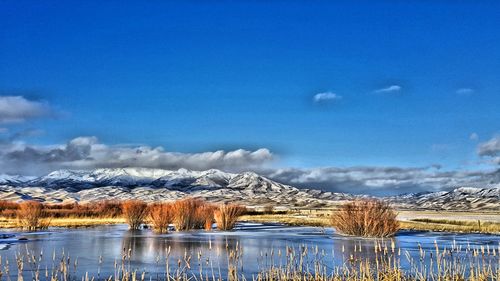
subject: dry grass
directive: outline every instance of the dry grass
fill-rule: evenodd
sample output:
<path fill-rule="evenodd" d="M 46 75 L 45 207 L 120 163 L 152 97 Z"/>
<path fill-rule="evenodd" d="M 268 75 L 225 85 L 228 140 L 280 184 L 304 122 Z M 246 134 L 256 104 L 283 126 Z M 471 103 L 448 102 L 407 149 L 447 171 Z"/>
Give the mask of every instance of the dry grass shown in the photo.
<path fill-rule="evenodd" d="M 115 201 L 98 201 L 96 202 L 91 202 L 82 204 L 76 203 L 59 203 L 55 204 L 47 203 L 43 203 L 43 207 L 46 217 L 55 218 L 74 218 L 78 217 L 87 218 L 93 217 L 104 218 L 110 218 L 122 216 L 121 202 Z M 15 218 L 17 215 L 17 211 L 20 207 L 21 203 L 6 201 L 0 201 L 0 216 L 7 218 Z"/>
<path fill-rule="evenodd" d="M 16 215 L 18 223 L 18 227 L 31 231 L 34 230 L 47 228 L 49 225 L 49 221 L 46 217 L 46 213 L 43 206 L 40 202 L 34 201 L 26 201 L 19 204 L 19 208 L 17 211 Z"/>
<path fill-rule="evenodd" d="M 303 215 L 297 214 L 254 214 L 252 215 L 244 215 L 240 217 L 240 220 L 249 222 L 272 223 L 280 223 L 288 225 L 299 226 L 315 226 L 326 227 L 331 225 L 330 220 L 326 218 L 322 217 L 313 216 L 309 217 Z"/>
<path fill-rule="evenodd" d="M 233 204 L 222 204 L 215 210 L 214 217 L 217 224 L 217 228 L 220 230 L 229 230 L 233 229 L 235 224 L 239 217 L 245 212 L 245 208 L 239 205 Z"/>
<path fill-rule="evenodd" d="M 263 212 L 266 214 L 272 214 L 274 213 L 274 209 L 275 209 L 274 205 L 267 205 L 263 208 Z"/>
<path fill-rule="evenodd" d="M 397 220 L 397 214 L 388 203 L 378 200 L 372 199 L 368 200 L 362 199 L 364 200 L 357 200 L 343 204 L 339 210 L 334 212 L 332 216 L 332 224 L 339 232 L 350 235 L 368 237 L 389 237 L 394 235 L 399 229 L 399 224 Z"/>
<path fill-rule="evenodd" d="M 147 205 L 145 202 L 137 200 L 130 200 L 123 202 L 122 207 L 123 215 L 130 229 L 135 230 L 140 229 L 140 228 L 144 222 L 146 217 L 148 213 Z"/>
<path fill-rule="evenodd" d="M 173 220 L 173 215 L 172 204 L 166 203 L 157 203 L 149 206 L 149 217 L 153 230 L 158 233 L 167 233 L 169 225 Z"/>
<path fill-rule="evenodd" d="M 469 233 L 474 232 L 481 233 L 500 234 L 500 223 L 492 222 L 464 221 L 451 220 L 441 219 L 429 219 L 416 219 L 409 221 L 400 221 L 401 228 L 406 229 L 412 230 L 437 231 L 458 232 Z"/>
<path fill-rule="evenodd" d="M 431 211 L 400 211 L 400 229 L 430 231 L 469 232 L 491 233 L 496 234 L 500 233 L 500 212 L 459 212 L 445 211 L 441 212 Z M 125 221 L 122 216 L 122 203 L 118 201 L 97 201 L 99 202 L 52 204 L 43 202 L 44 222 L 50 221 L 50 226 L 63 227 L 79 227 L 110 224 L 124 223 Z M 264 212 L 250 211 L 240 217 L 240 220 L 267 223 L 282 223 L 290 225 L 297 225 L 320 226 L 324 227 L 331 226 L 331 209 L 310 209 L 282 211 L 275 211 L 270 215 L 270 208 L 264 208 Z M 0 228 L 15 228 L 20 226 L 17 216 L 20 203 L 5 201 L 0 201 Z M 202 201 L 202 208 L 197 210 L 194 216 L 195 223 L 193 228 L 205 229 L 210 230 L 214 221 L 213 216 L 213 210 L 216 206 Z M 147 220 L 154 226 L 150 216 Z"/>

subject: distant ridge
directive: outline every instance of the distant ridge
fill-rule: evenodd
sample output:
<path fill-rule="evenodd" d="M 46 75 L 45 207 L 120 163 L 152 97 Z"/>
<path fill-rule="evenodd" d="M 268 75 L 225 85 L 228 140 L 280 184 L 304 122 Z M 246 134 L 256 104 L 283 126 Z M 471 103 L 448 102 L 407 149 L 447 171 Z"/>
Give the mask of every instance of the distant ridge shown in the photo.
<path fill-rule="evenodd" d="M 200 197 L 216 202 L 236 202 L 252 206 L 263 206 L 269 204 L 285 207 L 325 207 L 340 204 L 346 200 L 368 196 L 356 196 L 343 193 L 327 192 L 315 189 L 301 189 L 288 185 L 282 184 L 252 172 L 236 173 L 229 173 L 214 169 L 203 171 L 194 171 L 185 169 L 171 170 L 140 168 L 107 168 L 87 171 L 69 170 L 59 170 L 37 178 L 4 175 L 0 175 L 0 200 L 37 200 L 49 202 L 82 202 L 100 200 L 123 200 L 135 198 L 148 201 L 173 200 L 187 196 Z M 399 208 L 410 209 L 449 210 L 500 210 L 500 188 L 484 188 L 462 187 L 449 191 L 408 194 L 383 198 Z"/>

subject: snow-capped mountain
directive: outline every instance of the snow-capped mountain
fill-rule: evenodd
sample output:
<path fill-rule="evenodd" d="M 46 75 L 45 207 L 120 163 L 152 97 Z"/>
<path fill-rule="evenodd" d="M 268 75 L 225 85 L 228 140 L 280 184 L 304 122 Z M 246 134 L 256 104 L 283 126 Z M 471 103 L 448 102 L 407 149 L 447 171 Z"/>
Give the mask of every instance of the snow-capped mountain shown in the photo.
<path fill-rule="evenodd" d="M 135 198 L 148 201 L 165 200 L 172 200 L 188 196 L 201 197 L 211 201 L 239 202 L 249 205 L 261 205 L 271 203 L 287 206 L 324 206 L 353 197 L 351 195 L 313 190 L 301 189 L 276 182 L 252 172 L 238 173 L 229 173 L 214 169 L 203 171 L 194 171 L 185 169 L 171 170 L 140 168 L 116 168 L 114 169 L 97 169 L 89 171 L 61 170 L 55 171 L 41 177 L 22 182 L 0 184 L 0 199 L 23 200 L 28 198 L 51 202 L 72 201 L 86 201 L 110 199 L 126 199 Z"/>
<path fill-rule="evenodd" d="M 453 210 L 500 210 L 500 188 L 487 188 L 461 187 L 450 191 L 443 191 L 435 192 L 410 194 L 397 196 L 386 198 L 390 201 L 401 207 L 412 209 Z"/>
<path fill-rule="evenodd" d="M 18 185 L 29 181 L 33 179 L 33 177 L 28 177 L 16 175 L 0 174 L 0 185 Z"/>
<path fill-rule="evenodd" d="M 89 171 L 59 170 L 38 178 L 28 178 L 4 175 L 0 176 L 0 200 L 19 200 L 34 199 L 51 202 L 74 201 L 87 201 L 111 199 L 119 200 L 135 198 L 149 201 L 172 200 L 188 196 L 201 197 L 211 201 L 222 202 L 237 202 L 248 205 L 259 206 L 269 204 L 274 204 L 282 206 L 297 206 L 318 207 L 336 205 L 346 200 L 361 197 L 348 194 L 322 191 L 315 189 L 301 189 L 277 182 L 252 172 L 239 173 L 229 173 L 214 169 L 203 171 L 193 171 L 184 169 L 172 170 L 141 168 L 115 168 L 111 169 L 97 169 Z M 450 191 L 445 191 L 426 193 L 417 193 L 383 198 L 400 208 L 415 209 L 482 210 L 500 210 L 500 188 L 477 188 L 463 187 Z"/>

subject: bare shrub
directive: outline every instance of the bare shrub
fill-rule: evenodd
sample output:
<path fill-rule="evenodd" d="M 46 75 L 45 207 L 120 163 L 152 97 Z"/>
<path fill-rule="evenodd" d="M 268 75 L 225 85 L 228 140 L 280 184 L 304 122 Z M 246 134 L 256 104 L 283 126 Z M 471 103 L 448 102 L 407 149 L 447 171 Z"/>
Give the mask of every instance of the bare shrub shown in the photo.
<path fill-rule="evenodd" d="M 93 201 L 95 202 L 80 203 L 76 202 L 72 203 L 43 204 L 44 209 L 46 217 L 55 218 L 111 218 L 120 217 L 122 213 L 121 207 L 122 203 L 115 201 Z M 3 211 L 5 212 L 1 212 L 2 215 L 8 215 L 8 210 Z M 0 202 L 0 208 L 2 206 Z"/>
<path fill-rule="evenodd" d="M 214 221 L 214 212 L 216 208 L 214 205 L 203 202 L 205 203 L 203 204 L 197 208 L 196 213 L 196 228 L 198 228 L 208 230 L 212 230 L 212 225 Z"/>
<path fill-rule="evenodd" d="M 154 231 L 160 233 L 167 233 L 168 231 L 169 224 L 172 223 L 173 217 L 173 213 L 172 204 L 164 203 L 157 203 L 159 204 L 154 204 L 149 207 L 149 217 Z"/>
<path fill-rule="evenodd" d="M 175 227 L 177 231 L 181 231 L 190 230 L 196 228 L 200 228 L 200 219 L 196 216 L 199 215 L 197 210 L 206 203 L 200 199 L 190 198 L 186 199 L 178 200 L 172 205 L 173 213 L 173 220 Z"/>
<path fill-rule="evenodd" d="M 49 221 L 45 217 L 46 214 L 43 207 L 42 203 L 35 201 L 26 201 L 19 204 L 19 207 L 16 213 L 17 218 L 19 227 L 29 230 L 35 230 L 49 227 Z"/>
<path fill-rule="evenodd" d="M 394 235 L 399 229 L 399 224 L 396 218 L 397 215 L 393 208 L 387 203 L 379 200 L 371 199 L 370 200 L 364 199 L 362 200 L 356 200 L 345 204 L 337 211 L 333 213 L 332 220 L 333 225 L 339 232 L 350 235 L 369 237 L 389 237 Z"/>
<path fill-rule="evenodd" d="M 103 201 L 99 201 L 87 204 L 89 208 L 90 208 L 94 209 L 97 214 L 102 217 L 112 217 L 112 218 L 121 216 L 123 213 L 122 209 L 122 205 L 119 201 L 105 200 Z"/>
<path fill-rule="evenodd" d="M 122 208 L 125 219 L 129 226 L 129 229 L 135 230 L 140 229 L 141 225 L 143 224 L 148 212 L 147 211 L 147 205 L 145 202 L 138 200 L 130 200 L 122 203 Z"/>
<path fill-rule="evenodd" d="M 229 230 L 233 229 L 236 222 L 240 215 L 242 215 L 245 211 L 245 207 L 239 205 L 233 204 L 222 204 L 215 210 L 214 217 L 217 224 L 217 228 L 220 230 Z"/>

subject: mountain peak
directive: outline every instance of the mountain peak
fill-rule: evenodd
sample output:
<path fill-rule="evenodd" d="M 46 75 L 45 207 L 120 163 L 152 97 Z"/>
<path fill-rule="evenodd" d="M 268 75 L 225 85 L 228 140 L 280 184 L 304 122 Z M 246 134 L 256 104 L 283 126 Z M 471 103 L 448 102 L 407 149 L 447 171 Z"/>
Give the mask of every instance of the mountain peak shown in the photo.
<path fill-rule="evenodd" d="M 120 200 L 134 198 L 150 201 L 172 200 L 189 196 L 199 197 L 214 201 L 237 202 L 249 205 L 256 205 L 277 204 L 285 206 L 324 206 L 337 204 L 343 200 L 347 200 L 363 196 L 357 196 L 311 189 L 301 189 L 277 182 L 253 172 L 229 173 L 215 169 L 203 171 L 194 171 L 186 169 L 171 170 L 129 167 L 131 168 L 105 168 L 86 171 L 78 170 L 58 170 L 41 177 L 29 180 L 22 177 L 7 175 L 0 175 L 0 200 L 9 194 L 15 193 L 24 198 L 41 198 L 51 202 L 61 202 L 65 200 L 85 201 L 104 200 Z M 444 191 L 408 194 L 384 198 L 400 208 L 417 209 L 478 210 L 498 209 L 500 202 L 500 188 L 461 187 L 451 191 Z"/>

